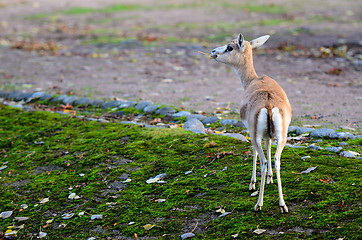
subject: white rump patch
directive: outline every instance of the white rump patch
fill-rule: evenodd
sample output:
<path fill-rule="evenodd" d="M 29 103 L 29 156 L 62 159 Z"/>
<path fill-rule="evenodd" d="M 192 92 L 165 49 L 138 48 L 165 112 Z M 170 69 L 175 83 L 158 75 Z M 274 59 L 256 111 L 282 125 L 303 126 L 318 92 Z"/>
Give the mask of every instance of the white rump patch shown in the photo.
<path fill-rule="evenodd" d="M 272 120 L 274 125 L 274 129 L 275 135 L 277 139 L 281 139 L 283 136 L 282 132 L 283 130 L 283 126 L 282 117 L 280 113 L 278 108 L 276 107 L 275 106 L 272 110 Z"/>
<path fill-rule="evenodd" d="M 267 110 L 266 108 L 262 108 L 259 113 L 257 125 L 257 131 L 256 138 L 261 140 L 263 138 L 269 138 L 269 135 L 267 129 L 268 129 L 268 125 L 267 120 L 268 122 Z"/>

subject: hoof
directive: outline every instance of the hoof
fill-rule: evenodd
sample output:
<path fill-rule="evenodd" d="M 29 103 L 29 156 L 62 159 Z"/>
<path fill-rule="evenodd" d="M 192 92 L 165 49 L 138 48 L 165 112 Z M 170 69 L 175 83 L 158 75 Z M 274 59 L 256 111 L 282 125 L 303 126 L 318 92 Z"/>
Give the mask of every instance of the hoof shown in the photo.
<path fill-rule="evenodd" d="M 249 186 L 249 190 L 255 190 L 255 182 L 251 182 Z"/>
<path fill-rule="evenodd" d="M 257 203 L 254 208 L 255 211 L 260 211 L 262 207 L 263 206 L 259 206 Z"/>
<path fill-rule="evenodd" d="M 288 212 L 288 208 L 285 204 L 284 206 L 280 206 L 281 213 L 287 213 Z"/>
<path fill-rule="evenodd" d="M 272 184 L 273 183 L 273 179 L 272 174 L 270 177 L 268 174 L 267 179 L 267 184 Z"/>

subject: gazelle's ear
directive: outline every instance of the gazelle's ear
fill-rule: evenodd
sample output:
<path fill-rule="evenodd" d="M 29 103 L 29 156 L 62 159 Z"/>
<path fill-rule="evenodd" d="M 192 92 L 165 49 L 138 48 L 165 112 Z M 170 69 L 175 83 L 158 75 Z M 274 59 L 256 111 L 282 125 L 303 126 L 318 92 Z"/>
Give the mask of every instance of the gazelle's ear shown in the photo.
<path fill-rule="evenodd" d="M 244 38 L 242 34 L 240 32 L 239 36 L 238 34 L 237 43 L 240 49 L 243 49 L 244 47 Z"/>
<path fill-rule="evenodd" d="M 270 36 L 269 35 L 265 35 L 263 36 L 262 36 L 251 41 L 250 42 L 251 47 L 254 48 L 258 47 L 262 45 L 268 40 Z"/>

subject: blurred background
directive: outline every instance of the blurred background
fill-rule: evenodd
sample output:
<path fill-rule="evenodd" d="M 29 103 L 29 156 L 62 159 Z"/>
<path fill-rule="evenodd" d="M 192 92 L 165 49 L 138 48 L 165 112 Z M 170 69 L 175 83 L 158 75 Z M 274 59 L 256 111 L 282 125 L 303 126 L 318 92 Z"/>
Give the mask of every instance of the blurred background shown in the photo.
<path fill-rule="evenodd" d="M 22 90 L 27 91 L 39 90 L 55 93 L 107 99 L 112 98 L 135 100 L 150 100 L 156 103 L 166 103 L 191 110 L 208 112 L 225 111 L 237 112 L 242 91 L 240 83 L 230 68 L 212 61 L 197 51 L 209 52 L 214 48 L 225 44 L 242 32 L 247 41 L 267 33 L 272 36 L 263 47 L 255 51 L 254 64 L 259 75 L 266 74 L 278 81 L 286 91 L 292 104 L 295 123 L 321 122 L 325 124 L 343 124 L 359 128 L 361 123 L 362 83 L 361 79 L 362 53 L 362 2 L 357 0 L 322 0 L 318 1 L 270 0 L 247 1 L 235 0 L 177 0 L 75 0 L 71 1 L 35 0 L 0 0 L 0 91 Z"/>

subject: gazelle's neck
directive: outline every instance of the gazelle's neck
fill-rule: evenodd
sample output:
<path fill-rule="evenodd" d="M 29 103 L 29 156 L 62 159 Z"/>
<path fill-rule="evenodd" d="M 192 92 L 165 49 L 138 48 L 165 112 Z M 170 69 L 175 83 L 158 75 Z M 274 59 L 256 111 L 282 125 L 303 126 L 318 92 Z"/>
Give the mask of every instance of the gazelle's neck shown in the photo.
<path fill-rule="evenodd" d="M 234 65 L 234 70 L 236 74 L 240 79 L 242 85 L 244 89 L 244 90 L 249 86 L 251 82 L 257 78 L 258 78 L 258 76 L 255 71 L 253 64 L 253 60 L 251 52 L 249 53 L 251 54 L 247 54 L 245 57 L 241 59 L 238 65 Z"/>

